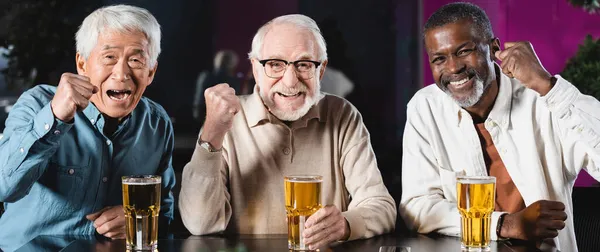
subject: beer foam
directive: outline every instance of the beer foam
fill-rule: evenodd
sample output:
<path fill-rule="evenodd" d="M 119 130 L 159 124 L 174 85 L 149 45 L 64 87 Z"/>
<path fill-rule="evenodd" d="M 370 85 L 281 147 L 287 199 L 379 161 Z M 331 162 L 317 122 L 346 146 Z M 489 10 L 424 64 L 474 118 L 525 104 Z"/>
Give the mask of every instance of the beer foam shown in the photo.
<path fill-rule="evenodd" d="M 464 177 L 458 176 L 456 179 L 457 182 L 464 184 L 487 184 L 494 183 L 496 182 L 496 178 L 491 176 L 470 176 Z"/>
<path fill-rule="evenodd" d="M 134 182 L 124 181 L 121 183 L 128 185 L 148 185 L 161 184 L 161 182 L 159 181 L 141 182 L 133 181 Z"/>
<path fill-rule="evenodd" d="M 286 181 L 297 183 L 309 183 L 322 182 L 322 179 L 308 180 L 298 180 L 290 179 L 286 179 Z"/>
<path fill-rule="evenodd" d="M 316 175 L 295 175 L 293 176 L 285 176 L 284 178 L 286 181 L 298 183 L 309 183 L 322 182 L 322 176 Z"/>

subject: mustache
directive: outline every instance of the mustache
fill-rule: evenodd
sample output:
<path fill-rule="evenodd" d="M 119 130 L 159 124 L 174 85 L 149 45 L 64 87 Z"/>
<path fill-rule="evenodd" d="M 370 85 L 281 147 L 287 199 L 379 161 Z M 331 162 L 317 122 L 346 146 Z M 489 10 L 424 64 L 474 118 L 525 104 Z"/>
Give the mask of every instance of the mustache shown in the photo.
<path fill-rule="evenodd" d="M 465 70 L 467 77 L 471 78 L 475 76 L 475 77 L 479 78 L 480 76 L 476 70 L 472 68 L 470 68 Z M 450 84 L 451 78 L 452 75 L 444 75 L 446 76 L 442 76 L 440 80 L 441 83 L 444 87 Z"/>
<path fill-rule="evenodd" d="M 288 94 L 302 93 L 308 93 L 308 87 L 304 84 L 299 84 L 292 88 L 289 88 L 282 84 L 277 84 L 270 89 L 270 93 L 276 93 L 276 92 Z"/>

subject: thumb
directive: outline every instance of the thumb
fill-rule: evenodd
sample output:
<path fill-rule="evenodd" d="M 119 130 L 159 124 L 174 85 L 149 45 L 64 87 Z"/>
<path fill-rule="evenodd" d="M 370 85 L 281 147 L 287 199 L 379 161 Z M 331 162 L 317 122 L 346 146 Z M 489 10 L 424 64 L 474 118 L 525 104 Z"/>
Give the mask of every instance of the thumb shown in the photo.
<path fill-rule="evenodd" d="M 505 50 L 512 47 L 518 43 L 519 42 L 505 42 L 504 45 Z"/>
<path fill-rule="evenodd" d="M 86 219 L 91 220 L 89 221 L 94 221 L 99 217 L 100 217 L 102 213 L 109 209 L 111 207 L 104 207 L 104 208 L 94 213 L 93 213 L 86 215 Z"/>
<path fill-rule="evenodd" d="M 500 51 L 496 51 L 494 54 L 497 59 L 501 61 L 503 60 L 503 56 L 505 56 L 500 53 L 503 51 L 498 50 Z"/>

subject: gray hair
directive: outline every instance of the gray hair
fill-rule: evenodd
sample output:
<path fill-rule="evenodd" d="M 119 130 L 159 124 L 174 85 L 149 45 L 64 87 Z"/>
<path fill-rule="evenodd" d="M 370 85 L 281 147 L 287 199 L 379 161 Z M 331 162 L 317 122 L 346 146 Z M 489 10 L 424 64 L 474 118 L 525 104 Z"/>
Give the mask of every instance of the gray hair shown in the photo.
<path fill-rule="evenodd" d="M 259 28 L 252 41 L 252 46 L 251 50 L 248 54 L 249 59 L 253 58 L 258 59 L 261 50 L 264 42 L 264 38 L 269 30 L 276 24 L 291 24 L 297 26 L 297 27 L 306 29 L 312 33 L 317 43 L 318 47 L 318 60 L 323 61 L 327 60 L 327 52 L 325 40 L 317 24 L 314 20 L 307 16 L 299 14 L 292 14 L 278 17 L 268 22 Z"/>
<path fill-rule="evenodd" d="M 111 30 L 119 32 L 127 32 L 138 31 L 143 33 L 147 36 L 148 44 L 149 66 L 154 68 L 161 50 L 160 46 L 161 34 L 160 26 L 154 16 L 148 10 L 138 7 L 127 5 L 113 5 L 97 9 L 85 18 L 75 36 L 76 42 L 76 50 L 87 60 L 91 53 L 92 49 L 96 46 L 99 35 L 106 30 Z"/>
<path fill-rule="evenodd" d="M 425 24 L 422 36 L 424 40 L 426 32 L 432 29 L 444 26 L 444 25 L 464 20 L 471 20 L 480 37 L 487 41 L 495 37 L 494 36 L 491 23 L 485 11 L 478 6 L 474 4 L 466 2 L 457 2 L 444 5 L 429 17 Z"/>

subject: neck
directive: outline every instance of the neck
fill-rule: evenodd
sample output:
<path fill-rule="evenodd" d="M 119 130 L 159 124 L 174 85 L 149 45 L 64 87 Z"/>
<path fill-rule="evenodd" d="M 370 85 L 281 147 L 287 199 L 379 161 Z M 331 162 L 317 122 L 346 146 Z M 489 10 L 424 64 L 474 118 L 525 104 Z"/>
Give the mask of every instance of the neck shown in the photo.
<path fill-rule="evenodd" d="M 112 137 L 121 121 L 121 119 L 119 118 L 113 118 L 103 114 L 105 120 L 105 124 L 103 129 L 104 133 L 104 135 L 110 138 Z"/>
<path fill-rule="evenodd" d="M 496 98 L 499 92 L 499 75 L 497 77 L 484 92 L 480 100 L 474 105 L 470 107 L 465 108 L 469 113 L 473 119 L 473 123 L 480 123 L 484 122 L 487 118 L 494 105 Z"/>

